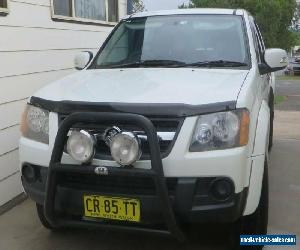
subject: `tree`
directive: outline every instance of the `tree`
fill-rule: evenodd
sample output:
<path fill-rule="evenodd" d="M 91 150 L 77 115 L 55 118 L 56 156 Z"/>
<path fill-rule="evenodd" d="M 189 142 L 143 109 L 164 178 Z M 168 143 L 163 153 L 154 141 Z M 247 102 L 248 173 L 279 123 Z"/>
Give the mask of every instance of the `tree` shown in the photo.
<path fill-rule="evenodd" d="M 292 22 L 292 29 L 295 31 L 300 31 L 300 24 L 299 26 L 300 22 L 300 3 L 298 2 L 297 1 L 297 6 Z"/>
<path fill-rule="evenodd" d="M 132 0 L 133 9 L 133 13 L 141 12 L 146 11 L 145 5 L 144 4 L 142 0 Z"/>
<path fill-rule="evenodd" d="M 278 47 L 286 49 L 289 49 L 296 44 L 296 37 L 295 33 L 290 30 L 295 13 L 297 13 L 297 9 L 296 0 L 191 0 L 190 4 L 186 5 L 181 5 L 180 8 L 192 7 L 205 8 L 205 7 L 212 8 L 240 8 L 245 9 L 251 13 L 255 18 L 257 22 L 264 37 L 265 42 L 267 47 Z"/>

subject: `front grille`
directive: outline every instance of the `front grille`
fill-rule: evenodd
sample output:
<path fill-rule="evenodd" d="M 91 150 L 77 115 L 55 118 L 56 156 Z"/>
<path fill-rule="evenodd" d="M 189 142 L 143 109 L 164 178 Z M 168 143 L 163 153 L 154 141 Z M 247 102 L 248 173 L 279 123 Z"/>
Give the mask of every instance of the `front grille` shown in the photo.
<path fill-rule="evenodd" d="M 183 122 L 183 118 L 149 118 L 152 122 L 155 127 L 157 132 L 172 132 L 176 134 L 172 140 L 163 140 L 159 138 L 159 142 L 160 150 L 162 158 L 166 158 L 169 154 L 174 144 L 180 129 Z M 88 131 L 93 134 L 101 135 L 109 128 L 115 126 L 119 127 L 123 131 L 131 131 L 129 132 L 138 131 L 143 131 L 141 128 L 124 123 L 112 122 L 106 122 L 101 124 L 88 124 L 80 123 L 76 124 L 71 128 L 76 129 L 84 129 Z M 96 146 L 96 150 L 95 159 L 108 160 L 112 160 L 109 147 L 106 144 L 101 137 L 98 137 Z M 141 140 L 141 145 L 142 153 L 141 160 L 146 160 L 150 159 L 150 150 L 149 143 L 145 140 Z M 60 123 L 67 117 L 65 116 L 60 116 Z"/>
<path fill-rule="evenodd" d="M 139 178 L 135 177 L 109 176 L 99 176 L 90 174 L 64 173 L 60 173 L 58 177 L 58 185 L 69 188 L 90 191 L 121 195 L 155 195 L 156 193 L 154 180 L 152 178 L 146 177 Z M 175 195 L 177 184 L 177 178 L 166 178 L 166 182 L 169 193 L 170 196 Z"/>

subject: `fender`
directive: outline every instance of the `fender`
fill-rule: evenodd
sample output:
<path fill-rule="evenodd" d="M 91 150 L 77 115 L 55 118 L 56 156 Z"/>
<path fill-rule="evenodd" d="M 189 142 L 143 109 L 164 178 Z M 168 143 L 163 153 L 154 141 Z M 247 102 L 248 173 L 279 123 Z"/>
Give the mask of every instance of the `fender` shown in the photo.
<path fill-rule="evenodd" d="M 248 215 L 253 214 L 256 210 L 258 206 L 260 199 L 261 193 L 265 159 L 267 156 L 269 140 L 270 120 L 270 110 L 267 102 L 263 100 L 259 113 L 257 123 L 256 133 L 253 151 L 251 158 L 252 158 L 251 171 L 249 183 L 249 190 L 248 194 L 246 207 L 244 211 L 244 215 Z"/>

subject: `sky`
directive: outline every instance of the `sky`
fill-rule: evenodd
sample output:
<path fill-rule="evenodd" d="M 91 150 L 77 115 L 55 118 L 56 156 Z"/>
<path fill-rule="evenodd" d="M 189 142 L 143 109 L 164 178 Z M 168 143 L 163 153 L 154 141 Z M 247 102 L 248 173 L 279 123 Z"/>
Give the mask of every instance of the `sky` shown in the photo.
<path fill-rule="evenodd" d="M 184 2 L 186 3 L 190 1 L 186 0 L 143 0 L 143 1 L 145 5 L 147 10 L 150 11 L 156 10 L 171 9 L 177 9 L 179 5 L 180 5 Z"/>

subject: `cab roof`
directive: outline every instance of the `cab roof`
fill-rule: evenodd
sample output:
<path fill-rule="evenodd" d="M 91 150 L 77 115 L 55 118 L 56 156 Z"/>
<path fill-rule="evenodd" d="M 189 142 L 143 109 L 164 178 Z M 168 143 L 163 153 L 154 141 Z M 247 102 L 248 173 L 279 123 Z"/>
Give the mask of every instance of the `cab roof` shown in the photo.
<path fill-rule="evenodd" d="M 241 9 L 227 9 L 207 8 L 189 8 L 187 9 L 181 9 L 167 10 L 143 12 L 133 14 L 129 16 L 125 17 L 125 19 L 129 18 L 144 17 L 156 16 L 177 15 L 182 15 L 209 14 L 237 15 L 244 15 L 246 11 Z"/>

